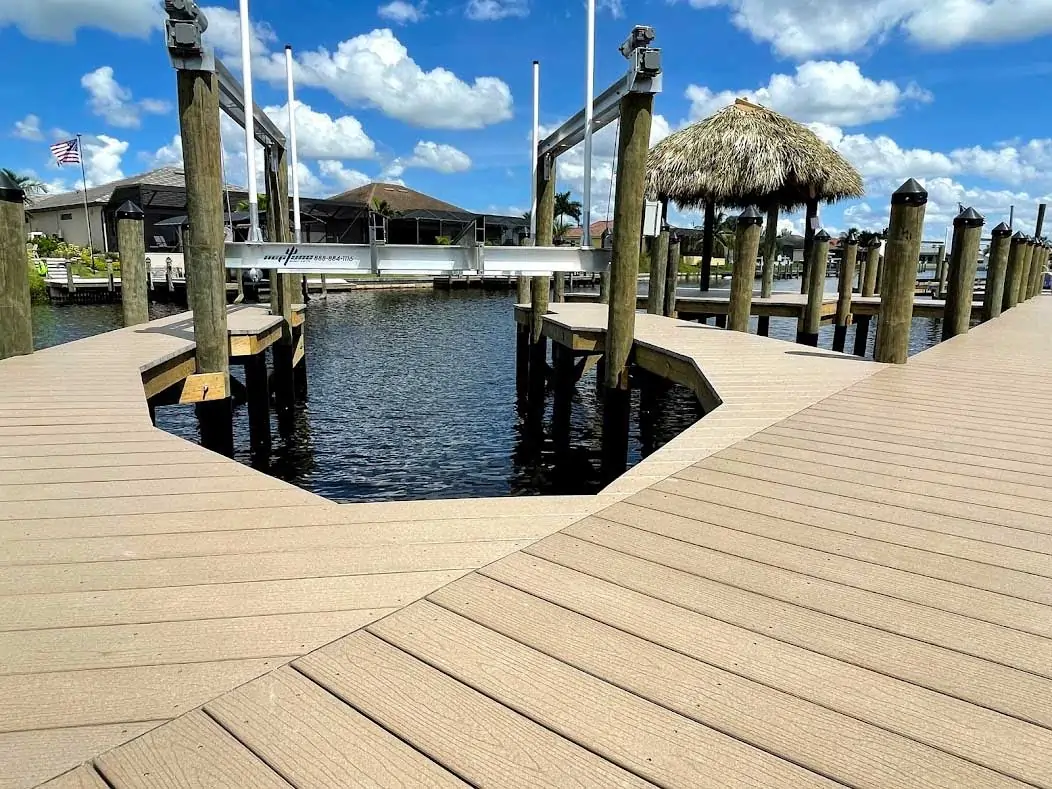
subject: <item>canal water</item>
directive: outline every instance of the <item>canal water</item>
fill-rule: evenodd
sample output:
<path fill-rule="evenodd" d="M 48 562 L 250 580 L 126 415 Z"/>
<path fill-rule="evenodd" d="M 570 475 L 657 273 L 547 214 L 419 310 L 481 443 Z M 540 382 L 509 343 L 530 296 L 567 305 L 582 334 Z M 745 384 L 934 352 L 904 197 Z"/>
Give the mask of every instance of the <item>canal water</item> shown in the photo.
<path fill-rule="evenodd" d="M 502 293 L 416 290 L 352 292 L 310 302 L 306 324 L 309 395 L 289 419 L 271 423 L 274 439 L 270 452 L 253 452 L 249 447 L 247 410 L 242 405 L 235 412 L 236 459 L 334 501 L 351 502 L 487 496 L 595 493 L 607 484 L 600 474 L 602 409 L 594 372 L 586 374 L 575 390 L 569 436 L 552 435 L 550 401 L 540 430 L 530 427 L 516 400 L 513 297 Z M 704 414 L 690 391 L 676 386 L 661 390 L 642 411 L 638 389 L 634 391 L 629 452 L 632 465 L 667 443 Z M 34 338 L 38 349 L 120 327 L 120 305 L 34 306 Z M 193 407 L 157 408 L 157 426 L 189 440 L 200 441 Z M 938 321 L 915 319 L 912 352 L 931 346 L 939 335 Z M 771 336 L 794 340 L 796 321 L 772 318 Z M 175 305 L 153 304 L 151 319 L 181 310 Z M 833 329 L 822 328 L 821 346 L 830 347 Z M 788 290 L 799 285 L 788 281 L 777 284 Z M 682 295 L 697 293 L 696 287 L 685 286 Z"/>

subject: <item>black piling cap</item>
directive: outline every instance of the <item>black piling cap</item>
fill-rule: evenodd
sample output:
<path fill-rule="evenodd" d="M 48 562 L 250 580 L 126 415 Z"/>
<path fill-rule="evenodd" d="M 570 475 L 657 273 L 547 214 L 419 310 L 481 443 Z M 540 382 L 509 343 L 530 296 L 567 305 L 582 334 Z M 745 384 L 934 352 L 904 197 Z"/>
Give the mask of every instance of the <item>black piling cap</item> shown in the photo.
<path fill-rule="evenodd" d="M 851 229 L 848 234 L 846 238 L 846 243 L 849 245 L 856 245 L 859 243 L 859 239 L 857 231 L 855 229 Z"/>
<path fill-rule="evenodd" d="M 1018 231 L 1012 236 L 1013 242 L 1020 243 L 1024 243 L 1026 240 L 1026 236 L 1020 231 Z"/>
<path fill-rule="evenodd" d="M 925 205 L 928 199 L 928 193 L 915 179 L 911 178 L 904 183 L 892 194 L 891 201 L 891 205 L 912 205 L 916 206 Z"/>
<path fill-rule="evenodd" d="M 144 213 L 142 209 L 129 199 L 118 208 L 115 215 L 117 220 L 125 219 L 144 220 Z"/>
<path fill-rule="evenodd" d="M 739 215 L 738 220 L 739 223 L 745 225 L 760 225 L 763 221 L 763 217 L 755 206 L 750 205 Z"/>
<path fill-rule="evenodd" d="M 985 221 L 984 217 L 971 207 L 967 207 L 954 219 L 953 226 L 974 227 L 981 227 Z"/>
<path fill-rule="evenodd" d="M 1012 235 L 1011 228 L 1004 222 L 1000 222 L 992 231 L 992 237 L 1008 237 Z"/>
<path fill-rule="evenodd" d="M 4 170 L 0 170 L 0 201 L 16 203 L 23 203 L 25 198 L 25 193 L 21 186 Z"/>
<path fill-rule="evenodd" d="M 816 241 L 824 242 L 828 242 L 831 238 L 827 231 L 823 228 L 818 231 L 814 237 Z"/>

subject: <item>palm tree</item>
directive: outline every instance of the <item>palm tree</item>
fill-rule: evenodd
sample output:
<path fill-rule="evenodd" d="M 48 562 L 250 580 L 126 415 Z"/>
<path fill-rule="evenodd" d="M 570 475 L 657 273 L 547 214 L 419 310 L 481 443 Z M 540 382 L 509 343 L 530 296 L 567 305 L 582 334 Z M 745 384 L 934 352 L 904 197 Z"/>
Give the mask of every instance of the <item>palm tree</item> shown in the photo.
<path fill-rule="evenodd" d="M 573 219 L 580 225 L 582 214 L 582 206 L 580 202 L 571 200 L 571 191 L 561 192 L 555 195 L 555 206 L 554 213 L 557 218 L 569 217 Z"/>
<path fill-rule="evenodd" d="M 258 211 L 262 213 L 266 213 L 269 205 L 269 197 L 265 194 L 258 194 L 257 199 Z M 238 202 L 235 208 L 235 210 L 242 212 L 248 212 L 250 208 L 249 200 L 245 199 Z"/>
<path fill-rule="evenodd" d="M 17 184 L 24 192 L 26 204 L 31 202 L 32 196 L 46 193 L 48 189 L 44 183 L 32 176 L 26 175 L 21 175 L 7 168 L 2 168 L 4 174 Z"/>
<path fill-rule="evenodd" d="M 572 227 L 571 223 L 566 222 L 560 218 L 555 223 L 553 229 L 553 233 L 555 241 L 562 241 L 567 233 Z"/>
<path fill-rule="evenodd" d="M 398 212 L 391 208 L 388 202 L 379 198 L 373 198 L 371 208 L 373 212 L 385 217 L 391 218 L 397 216 Z"/>

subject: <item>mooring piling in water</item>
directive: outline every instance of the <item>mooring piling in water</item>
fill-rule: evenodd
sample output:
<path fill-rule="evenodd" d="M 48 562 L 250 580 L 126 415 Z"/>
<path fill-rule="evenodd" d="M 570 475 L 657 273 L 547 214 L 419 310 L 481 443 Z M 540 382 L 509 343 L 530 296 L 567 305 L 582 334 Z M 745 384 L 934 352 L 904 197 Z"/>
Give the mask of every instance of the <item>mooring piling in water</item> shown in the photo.
<path fill-rule="evenodd" d="M 118 247 L 121 266 L 121 300 L 124 326 L 138 325 L 149 321 L 147 269 L 144 240 L 144 213 L 140 207 L 129 200 L 120 206 L 115 215 L 117 226 Z"/>
<path fill-rule="evenodd" d="M 664 296 L 666 285 L 667 260 L 670 241 L 670 234 L 667 226 L 663 226 L 659 234 L 655 239 L 650 251 L 650 270 L 648 288 L 647 313 L 658 315 L 662 314 L 664 307 Z"/>
<path fill-rule="evenodd" d="M 805 309 L 798 320 L 797 343 L 817 347 L 820 329 L 822 309 L 824 301 L 824 285 L 830 240 L 829 234 L 823 229 L 814 234 L 809 265 L 805 267 L 808 273 L 807 288 L 807 301 Z"/>
<path fill-rule="evenodd" d="M 1030 268 L 1030 276 L 1027 295 L 1028 299 L 1037 296 L 1041 292 L 1044 273 L 1047 267 L 1047 263 L 1049 254 L 1049 250 L 1047 242 L 1041 238 L 1036 243 L 1035 255 Z"/>
<path fill-rule="evenodd" d="M 937 290 L 935 296 L 938 298 L 943 298 L 946 291 L 947 277 L 947 257 L 946 244 L 944 243 L 939 246 L 936 265 L 935 279 L 937 283 Z"/>
<path fill-rule="evenodd" d="M 1000 315 L 1002 310 L 1007 268 L 1011 243 L 1011 229 L 1006 223 L 1002 222 L 992 230 L 992 242 L 990 250 L 984 293 L 982 315 L 982 321 L 986 322 Z"/>
<path fill-rule="evenodd" d="M 295 360 L 296 352 L 296 339 L 293 328 L 293 313 L 296 296 L 299 292 L 298 277 L 271 270 L 271 313 L 282 318 L 282 333 L 280 338 L 272 347 L 274 397 L 279 413 L 287 416 L 295 405 L 298 386 Z M 264 152 L 264 160 L 269 164 L 265 169 L 264 187 L 267 198 L 266 225 L 269 238 L 276 242 L 291 242 L 288 205 L 288 173 L 284 148 L 276 146 L 267 148 Z"/>
<path fill-rule="evenodd" d="M 179 69 L 177 73 L 179 117 L 183 152 L 189 226 L 185 255 L 188 303 L 193 312 L 196 364 L 195 388 L 201 392 L 197 407 L 203 445 L 222 454 L 233 454 L 233 434 L 229 376 L 229 346 L 226 304 L 223 210 L 223 188 L 221 156 L 219 88 L 216 74 L 211 71 Z"/>
<path fill-rule="evenodd" d="M 33 347 L 29 279 L 29 270 L 26 247 L 24 190 L 4 171 L 0 169 L 0 359 L 33 353 Z"/>
<path fill-rule="evenodd" d="M 880 256 L 880 242 L 876 239 L 872 239 L 867 249 L 864 267 L 864 274 L 862 284 L 861 295 L 865 297 L 870 297 L 876 295 L 877 279 Z"/>
<path fill-rule="evenodd" d="M 613 248 L 611 268 L 610 297 L 605 351 L 602 467 L 604 477 L 611 479 L 623 472 L 627 464 L 630 395 L 629 360 L 634 340 L 637 283 L 645 184 L 645 169 L 652 120 L 653 94 L 629 92 L 620 101 L 620 136 L 618 146 L 618 171 L 615 191 Z"/>
<path fill-rule="evenodd" d="M 775 203 L 767 208 L 762 248 L 763 260 L 761 274 L 761 298 L 770 298 L 773 291 L 773 285 L 775 274 L 775 263 L 777 251 L 777 228 L 780 210 L 779 204 Z"/>
<path fill-rule="evenodd" d="M 833 344 L 832 349 L 837 352 L 843 352 L 845 347 L 847 328 L 851 320 L 852 283 L 855 277 L 855 271 L 859 246 L 857 233 L 852 229 L 847 236 L 842 255 L 838 281 L 838 299 L 835 320 Z"/>
<path fill-rule="evenodd" d="M 750 319 L 753 290 L 755 263 L 758 254 L 763 218 L 759 211 L 753 206 L 748 206 L 737 218 L 735 262 L 733 270 L 728 309 L 728 328 L 733 331 L 748 332 Z"/>
<path fill-rule="evenodd" d="M 668 259 L 666 269 L 666 280 L 662 313 L 665 317 L 675 317 L 679 270 L 682 253 L 682 242 L 679 237 L 672 235 L 669 240 Z"/>
<path fill-rule="evenodd" d="M 953 244 L 950 260 L 942 334 L 943 341 L 968 332 L 970 325 L 973 293 L 984 217 L 973 208 L 967 207 L 954 219 Z"/>
<path fill-rule="evenodd" d="M 908 358 L 916 280 L 917 262 L 919 258 L 928 193 L 918 182 L 910 178 L 891 196 L 891 214 L 885 250 L 885 274 L 878 315 L 877 334 L 873 358 L 880 362 L 903 364 Z"/>

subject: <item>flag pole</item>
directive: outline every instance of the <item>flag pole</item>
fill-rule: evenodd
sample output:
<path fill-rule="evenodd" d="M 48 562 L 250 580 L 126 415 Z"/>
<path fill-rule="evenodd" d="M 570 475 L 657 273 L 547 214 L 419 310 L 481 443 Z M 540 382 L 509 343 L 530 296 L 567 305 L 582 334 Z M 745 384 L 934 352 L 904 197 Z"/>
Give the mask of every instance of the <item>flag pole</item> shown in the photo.
<path fill-rule="evenodd" d="M 82 174 L 83 200 L 85 211 L 89 253 L 89 265 L 93 263 L 93 245 L 91 229 L 91 222 L 87 198 L 86 173 L 84 159 L 84 154 L 81 134 L 76 134 L 78 157 L 81 166 Z"/>

